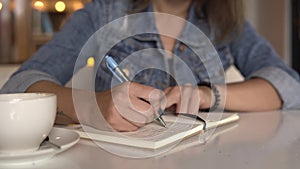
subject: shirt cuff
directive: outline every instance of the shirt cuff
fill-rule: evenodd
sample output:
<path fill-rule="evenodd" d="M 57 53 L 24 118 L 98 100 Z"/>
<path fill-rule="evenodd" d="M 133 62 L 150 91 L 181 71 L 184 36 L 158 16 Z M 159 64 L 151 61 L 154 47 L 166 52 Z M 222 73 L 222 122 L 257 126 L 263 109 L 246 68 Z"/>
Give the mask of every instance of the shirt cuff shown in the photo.
<path fill-rule="evenodd" d="M 272 67 L 268 67 L 255 72 L 248 77 L 246 78 L 248 79 L 256 77 L 262 78 L 266 80 L 273 85 L 273 86 L 277 91 L 283 102 L 282 109 L 299 109 L 300 107 L 300 83 L 287 73 L 281 69 L 280 68 Z"/>
<path fill-rule="evenodd" d="M 55 83 L 61 85 L 61 83 L 55 79 L 55 78 L 48 74 L 40 71 L 34 70 L 26 70 L 28 71 L 23 71 L 11 77 L 10 78 L 5 84 L 0 91 L 0 93 L 22 93 L 26 91 L 31 85 L 39 81 L 50 81 Z"/>

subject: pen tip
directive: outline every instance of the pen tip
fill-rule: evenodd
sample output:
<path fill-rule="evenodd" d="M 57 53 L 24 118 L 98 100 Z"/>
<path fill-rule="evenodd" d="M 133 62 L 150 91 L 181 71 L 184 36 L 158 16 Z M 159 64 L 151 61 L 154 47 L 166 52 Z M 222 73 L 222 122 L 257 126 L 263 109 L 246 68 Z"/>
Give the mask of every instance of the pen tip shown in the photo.
<path fill-rule="evenodd" d="M 160 121 L 163 127 L 167 128 L 165 121 L 161 118 L 160 117 Z"/>

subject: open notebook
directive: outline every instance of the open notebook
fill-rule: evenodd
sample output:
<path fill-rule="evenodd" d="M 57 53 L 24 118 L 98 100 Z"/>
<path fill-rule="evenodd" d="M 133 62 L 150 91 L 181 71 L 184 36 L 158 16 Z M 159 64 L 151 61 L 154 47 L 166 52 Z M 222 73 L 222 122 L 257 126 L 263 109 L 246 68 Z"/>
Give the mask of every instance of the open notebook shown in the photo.
<path fill-rule="evenodd" d="M 183 139 L 188 137 L 199 133 L 203 131 L 204 123 L 200 121 L 193 118 L 180 115 L 180 116 L 170 115 L 164 115 L 163 117 L 168 127 L 164 128 L 155 122 L 150 123 L 134 132 L 117 132 L 112 130 L 110 131 L 98 130 L 94 128 L 88 126 L 84 126 L 78 125 L 67 127 L 77 132 L 80 136 L 82 138 L 118 144 L 142 148 L 153 149 L 157 149 L 168 145 L 177 143 Z M 237 121 L 239 118 L 238 114 L 228 113 L 224 113 L 221 119 L 212 121 L 208 120 L 206 122 L 206 129 L 209 129 L 227 124 Z M 206 117 L 202 119 L 207 119 Z"/>

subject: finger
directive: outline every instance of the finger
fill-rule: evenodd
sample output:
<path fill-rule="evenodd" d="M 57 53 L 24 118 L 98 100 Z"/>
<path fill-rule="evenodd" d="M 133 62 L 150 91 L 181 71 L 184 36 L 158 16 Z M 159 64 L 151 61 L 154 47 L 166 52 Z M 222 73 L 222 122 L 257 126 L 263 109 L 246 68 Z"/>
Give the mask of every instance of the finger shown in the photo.
<path fill-rule="evenodd" d="M 122 117 L 118 112 L 114 112 L 113 115 L 109 116 L 109 118 L 106 118 L 107 123 L 114 129 L 118 131 L 134 131 L 138 129 L 140 127 L 138 126 L 137 126 L 131 123 L 127 120 Z"/>
<path fill-rule="evenodd" d="M 152 108 L 150 104 L 138 98 L 131 96 L 130 102 L 128 106 L 128 112 L 126 112 L 122 111 L 122 116 L 124 117 L 135 124 L 139 126 L 143 125 L 148 122 L 149 118 L 153 116 L 153 112 Z"/>
<path fill-rule="evenodd" d="M 132 97 L 131 101 L 131 106 L 129 106 L 129 110 L 132 110 L 129 112 L 124 114 L 123 112 L 122 115 L 123 116 L 128 120 L 135 125 L 140 126 L 142 126 L 146 124 L 147 123 L 152 122 L 155 118 L 156 117 L 160 115 L 159 110 L 160 108 L 162 112 L 162 110 L 159 104 L 155 104 L 156 106 L 153 105 L 138 98 L 134 97 Z M 133 102 L 135 103 L 132 103 Z"/>
<path fill-rule="evenodd" d="M 175 112 L 176 112 L 176 105 L 173 105 L 167 108 L 166 107 L 166 111 Z"/>
<path fill-rule="evenodd" d="M 146 99 L 144 98 L 138 98 L 140 99 L 147 102 L 148 103 L 150 107 L 146 107 L 149 109 L 145 110 L 140 110 L 136 109 L 136 111 L 142 112 L 145 116 L 148 123 L 149 122 L 153 121 L 154 117 L 160 116 L 162 113 L 165 107 L 167 102 L 166 99 L 165 94 L 160 90 L 156 89 L 152 89 L 150 93 L 148 95 Z"/>
<path fill-rule="evenodd" d="M 130 131 L 134 131 L 138 130 L 138 129 L 143 126 L 139 126 L 135 125 L 134 124 L 130 122 L 125 119 L 123 119 L 120 123 L 119 125 L 112 127 L 116 130 L 122 132 Z"/>
<path fill-rule="evenodd" d="M 122 111 L 119 113 L 118 113 L 119 115 L 122 119 L 118 119 L 116 120 L 121 120 L 123 119 L 124 121 L 121 122 L 123 122 L 121 127 L 124 128 L 125 126 L 126 125 L 130 127 L 130 129 L 135 129 L 136 131 L 135 127 L 139 128 L 140 127 L 144 126 L 147 122 L 147 117 L 146 117 L 142 114 L 129 107 L 124 107 Z"/>
<path fill-rule="evenodd" d="M 142 85 L 135 83 L 126 83 L 123 85 L 118 86 L 118 90 L 115 90 L 114 93 L 115 102 L 117 102 L 117 108 L 123 117 L 135 125 L 139 126 L 143 126 L 144 124 L 148 122 L 153 121 L 153 114 L 156 113 L 153 109 L 152 104 L 156 107 L 160 107 L 161 103 L 160 103 L 162 92 L 157 89 L 143 85 Z M 148 88 L 149 90 L 147 95 L 150 95 L 146 97 L 145 93 L 146 89 L 140 90 L 142 88 Z M 131 91 L 127 90 L 129 85 L 132 90 L 132 86 L 136 87 Z M 150 99 L 152 101 L 151 106 L 149 103 Z M 129 99 L 123 99 L 127 97 Z M 139 95 L 136 94 L 138 91 Z M 132 92 L 130 93 L 127 92 Z M 124 110 L 129 110 L 127 111 Z"/>
<path fill-rule="evenodd" d="M 165 109 L 166 107 L 166 109 L 170 107 L 172 105 L 174 105 L 174 101 L 176 100 L 170 98 L 174 98 L 170 95 L 173 95 L 171 93 L 173 89 L 174 91 L 173 87 L 169 87 L 167 88 L 166 88 L 163 90 L 166 101 Z"/>
<path fill-rule="evenodd" d="M 175 87 L 168 87 L 163 90 L 163 91 L 165 94 L 166 95 L 170 94 L 168 93 Z"/>
<path fill-rule="evenodd" d="M 113 97 L 118 98 L 122 98 L 123 100 L 128 99 L 129 99 L 130 96 L 134 96 L 137 97 L 142 98 L 148 101 L 148 96 L 151 91 L 155 89 L 149 86 L 144 85 L 133 82 L 125 82 L 117 86 L 112 89 Z"/>
<path fill-rule="evenodd" d="M 146 122 L 144 121 L 147 121 L 146 117 L 144 116 L 142 112 L 147 112 L 150 108 L 151 106 L 147 103 L 146 102 L 139 99 L 138 98 L 127 93 L 126 87 L 128 87 L 129 83 L 127 83 L 123 86 L 119 86 L 113 90 L 113 101 L 115 109 L 121 114 L 121 116 L 128 120 L 132 122 L 142 123 L 142 124 Z"/>
<path fill-rule="evenodd" d="M 140 98 L 148 102 L 152 105 L 154 105 L 155 109 L 159 110 L 158 109 L 158 107 L 162 107 L 164 108 L 166 104 L 165 94 L 160 90 L 157 89 L 150 86 L 148 86 L 136 83 L 135 84 L 134 82 L 130 84 L 130 91 L 129 95 L 134 96 L 138 98 Z"/>
<path fill-rule="evenodd" d="M 151 110 L 151 105 L 149 101 L 148 103 L 148 101 L 141 98 L 138 98 L 134 96 L 130 96 L 130 99 L 128 103 L 128 107 L 129 107 L 133 110 L 138 111 L 136 112 L 141 112 L 141 113 L 149 111 L 150 108 Z"/>
<path fill-rule="evenodd" d="M 181 97 L 181 99 L 179 103 L 178 104 L 177 111 L 180 113 L 188 113 L 188 111 L 189 101 L 192 94 L 192 91 L 190 86 L 183 86 L 179 89 L 181 89 L 180 93 L 181 95 L 180 99 Z"/>
<path fill-rule="evenodd" d="M 181 100 L 178 104 L 177 111 L 180 113 L 185 113 L 192 114 L 196 113 L 199 107 L 199 102 L 196 102 L 200 99 L 197 99 L 199 96 L 197 92 L 198 92 L 197 87 L 193 86 L 189 84 L 188 84 L 181 87 Z"/>
<path fill-rule="evenodd" d="M 150 95 L 150 102 L 153 110 L 156 115 L 157 116 L 161 116 L 163 113 L 165 109 L 167 102 L 167 100 L 165 94 L 160 90 L 153 90 Z"/>
<path fill-rule="evenodd" d="M 192 91 L 193 89 L 193 91 L 190 98 L 189 97 L 188 113 L 193 114 L 197 114 L 199 110 L 200 104 L 200 98 L 201 100 L 198 87 L 193 87 Z"/>
<path fill-rule="evenodd" d="M 173 87 L 168 90 L 167 93 L 165 93 L 166 100 L 167 102 L 165 107 L 168 108 L 179 103 L 177 102 L 180 102 L 180 91 L 178 86 L 174 87 Z"/>
<path fill-rule="evenodd" d="M 154 115 L 155 114 L 159 115 L 158 114 L 158 112 L 154 110 L 153 106 L 150 107 L 152 108 L 148 109 L 150 110 L 146 112 L 142 112 L 144 113 L 142 114 L 144 118 L 142 119 L 138 119 L 137 121 L 137 119 L 134 121 L 130 121 L 134 124 L 141 127 L 141 126 L 145 126 L 144 125 L 151 122 L 155 119 L 157 118 L 154 118 L 158 116 Z M 138 113 L 142 113 L 140 112 L 135 112 Z"/>
<path fill-rule="evenodd" d="M 157 89 L 150 86 L 140 84 L 133 82 L 130 83 L 129 93 L 130 95 L 135 96 L 139 98 L 142 98 L 148 101 L 150 101 L 150 97 L 151 93 L 153 90 L 157 90 Z"/>

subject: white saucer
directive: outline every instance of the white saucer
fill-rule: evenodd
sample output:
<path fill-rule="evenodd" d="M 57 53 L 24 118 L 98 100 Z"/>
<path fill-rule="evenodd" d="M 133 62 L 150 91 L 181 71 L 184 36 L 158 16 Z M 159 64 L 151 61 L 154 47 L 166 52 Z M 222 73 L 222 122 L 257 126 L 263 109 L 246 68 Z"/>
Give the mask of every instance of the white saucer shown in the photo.
<path fill-rule="evenodd" d="M 54 144 L 58 145 L 62 148 L 58 149 L 52 146 L 42 146 L 42 148 L 36 151 L 30 152 L 26 152 L 18 154 L 6 154 L 0 153 L 0 166 L 7 165 L 16 165 L 33 164 L 50 158 L 59 153 L 64 151 L 68 149 L 74 145 L 78 142 L 80 138 L 78 134 L 75 132 L 70 130 L 59 128 L 53 128 L 49 136 L 50 142 Z"/>

